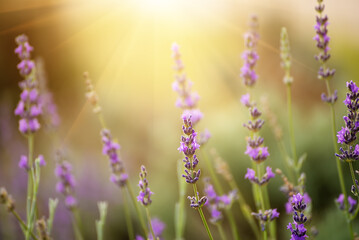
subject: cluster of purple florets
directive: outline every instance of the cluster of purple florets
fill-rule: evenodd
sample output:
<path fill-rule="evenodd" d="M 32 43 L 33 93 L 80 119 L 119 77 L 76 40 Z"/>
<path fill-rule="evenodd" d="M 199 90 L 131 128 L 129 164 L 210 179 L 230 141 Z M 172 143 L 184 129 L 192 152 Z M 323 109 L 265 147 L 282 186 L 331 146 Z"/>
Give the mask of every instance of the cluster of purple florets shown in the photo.
<path fill-rule="evenodd" d="M 263 176 L 261 180 L 256 176 L 255 177 L 255 172 L 253 169 L 247 168 L 247 172 L 245 176 L 245 179 L 247 179 L 253 183 L 260 185 L 260 186 L 265 184 L 269 182 L 270 179 L 275 177 L 275 175 L 272 171 L 272 168 L 268 166 L 266 168 L 266 172 Z"/>
<path fill-rule="evenodd" d="M 57 183 L 56 188 L 57 191 L 65 196 L 65 205 L 70 209 L 74 208 L 77 204 L 77 201 L 74 195 L 75 180 L 73 175 L 72 172 L 72 167 L 70 163 L 69 162 L 60 160 L 60 162 L 59 160 L 55 169 L 55 175 L 61 180 Z"/>
<path fill-rule="evenodd" d="M 347 149 L 340 148 L 341 154 L 336 154 L 341 160 L 349 162 L 351 161 L 355 161 L 359 159 L 359 147 L 358 143 L 354 148 L 351 144 L 357 139 L 356 135 L 359 130 L 359 116 L 357 111 L 359 107 L 359 89 L 353 81 L 351 81 L 346 83 L 349 91 L 346 96 L 344 102 L 348 110 L 347 115 L 343 117 L 344 121 L 345 121 L 345 125 L 337 134 L 338 139 L 338 143 L 342 144 L 347 145 Z"/>
<path fill-rule="evenodd" d="M 347 197 L 349 206 L 348 212 L 351 214 L 353 214 L 355 209 L 355 207 L 357 203 L 357 201 L 350 196 Z M 338 198 L 336 199 L 336 203 L 337 203 L 340 210 L 344 210 L 345 209 L 344 200 L 344 194 L 340 194 Z"/>
<path fill-rule="evenodd" d="M 318 4 L 315 8 L 315 9 L 319 15 L 317 16 L 316 17 L 316 26 L 315 24 L 314 28 L 316 31 L 316 35 L 313 39 L 317 42 L 317 46 L 320 51 L 315 57 L 318 62 L 324 63 L 329 60 L 330 56 L 329 51 L 330 49 L 328 45 L 329 45 L 330 37 L 326 34 L 328 34 L 328 30 L 327 27 L 329 23 L 328 21 L 328 17 L 327 15 L 323 16 L 322 14 L 324 10 L 325 6 L 323 3 L 323 0 L 318 0 Z M 318 72 L 318 77 L 321 79 L 327 79 L 332 77 L 335 73 L 335 69 L 332 69 L 321 67 Z"/>
<path fill-rule="evenodd" d="M 264 161 L 268 158 L 269 154 L 268 149 L 267 147 L 263 146 L 264 139 L 259 136 L 255 136 L 253 133 L 253 137 L 248 137 L 247 140 L 247 147 L 245 153 L 247 155 L 254 161 L 257 163 L 260 163 Z M 243 125 L 248 128 L 251 132 L 255 133 L 259 131 L 262 127 L 264 123 L 265 122 L 261 119 L 258 118 L 261 116 L 261 113 L 257 108 L 254 103 L 250 102 L 250 94 L 246 94 L 241 97 L 241 102 L 244 106 L 248 108 L 251 116 L 251 120 L 246 124 Z"/>
<path fill-rule="evenodd" d="M 187 117 L 191 116 L 192 122 L 194 125 L 202 119 L 203 115 L 201 111 L 197 107 L 197 103 L 200 97 L 196 92 L 190 92 L 193 84 L 186 76 L 183 72 L 184 66 L 181 59 L 181 55 L 179 51 L 179 46 L 177 43 L 173 43 L 172 48 L 172 56 L 175 62 L 174 70 L 176 71 L 175 80 L 172 85 L 173 90 L 178 93 L 178 98 L 176 102 L 176 106 L 183 109 L 183 116 Z"/>
<path fill-rule="evenodd" d="M 141 171 L 139 175 L 140 178 L 138 186 L 139 186 L 140 190 L 139 194 L 137 197 L 137 201 L 140 202 L 145 206 L 147 206 L 151 204 L 152 203 L 151 196 L 153 194 L 148 186 L 147 173 L 145 166 L 142 165 L 141 167 Z"/>
<path fill-rule="evenodd" d="M 127 182 L 128 176 L 128 175 L 125 171 L 123 164 L 123 163 L 118 155 L 117 150 L 120 149 L 120 145 L 117 143 L 113 141 L 110 131 L 104 128 L 101 132 L 102 139 L 103 145 L 103 151 L 102 149 L 103 154 L 108 156 L 110 161 L 110 164 L 112 172 L 110 179 L 111 181 L 121 187 L 125 186 Z"/>
<path fill-rule="evenodd" d="M 33 51 L 33 47 L 28 43 L 28 39 L 26 35 L 21 35 L 16 38 L 16 42 L 19 46 L 15 49 L 15 53 L 17 54 L 21 61 L 17 66 L 21 75 L 22 75 L 24 79 L 19 85 L 23 92 L 20 95 L 20 100 L 15 110 L 15 115 L 20 116 L 19 125 L 19 130 L 24 134 L 28 134 L 36 132 L 40 128 L 40 124 L 37 117 L 42 114 L 42 109 L 41 105 L 39 101 L 40 98 L 38 88 L 38 84 L 33 73 L 33 69 L 35 68 L 35 63 L 30 59 L 31 55 L 31 51 Z"/>
<path fill-rule="evenodd" d="M 254 69 L 259 58 L 259 57 L 256 51 L 257 40 L 257 35 L 251 32 L 249 32 L 244 35 L 245 40 L 245 44 L 246 50 L 244 51 L 242 55 L 242 59 L 244 60 L 244 63 L 241 69 L 240 77 L 242 78 L 243 82 L 246 86 L 253 86 L 256 82 L 258 77 Z"/>
<path fill-rule="evenodd" d="M 24 155 L 21 155 L 20 160 L 18 164 L 19 168 L 21 168 L 27 171 L 29 171 L 31 168 L 29 164 L 28 157 Z M 39 162 L 40 167 L 41 166 L 45 166 L 46 164 L 45 160 L 43 156 L 44 155 L 39 155 L 37 158 Z"/>
<path fill-rule="evenodd" d="M 252 215 L 260 221 L 261 229 L 263 231 L 265 230 L 265 226 L 267 222 L 273 221 L 274 219 L 279 217 L 280 213 L 276 210 L 278 209 L 270 209 L 268 210 L 264 210 L 266 211 L 259 210 L 258 213 L 252 213 Z"/>
<path fill-rule="evenodd" d="M 178 149 L 179 151 L 184 153 L 185 157 L 183 160 L 185 168 L 185 174 L 182 175 L 186 180 L 187 183 L 189 183 L 193 184 L 197 182 L 200 176 L 201 171 L 200 170 L 196 171 L 195 169 L 199 162 L 197 157 L 195 153 L 197 149 L 201 146 L 197 143 L 197 134 L 193 128 L 192 125 L 191 117 L 187 118 L 186 116 L 183 116 L 183 124 L 182 129 L 184 134 L 181 138 L 181 141 L 180 146 Z"/>
<path fill-rule="evenodd" d="M 292 196 L 292 208 L 294 212 L 293 219 L 293 223 L 289 223 L 287 227 L 291 232 L 291 240 L 304 240 L 308 237 L 306 234 L 307 230 L 304 225 L 307 221 L 307 217 L 303 213 L 307 206 L 302 195 L 299 192 L 298 194 Z"/>
<path fill-rule="evenodd" d="M 206 185 L 204 189 L 208 202 L 207 200 L 206 206 L 208 207 L 211 214 L 211 219 L 209 220 L 213 223 L 217 223 L 218 221 L 222 220 L 223 216 L 222 214 L 222 210 L 231 206 L 232 202 L 236 199 L 237 195 L 237 193 L 235 190 L 221 196 L 218 196 L 215 190 L 214 189 L 213 185 L 206 181 Z"/>
<path fill-rule="evenodd" d="M 153 230 L 153 231 L 156 237 L 156 240 L 158 239 L 162 240 L 163 239 L 162 236 L 161 236 L 166 226 L 162 221 L 157 218 L 153 218 L 151 219 L 151 223 Z M 145 238 L 139 235 L 137 235 L 136 238 L 136 240 L 145 240 Z M 152 235 L 149 235 L 148 238 L 150 240 L 154 240 Z"/>

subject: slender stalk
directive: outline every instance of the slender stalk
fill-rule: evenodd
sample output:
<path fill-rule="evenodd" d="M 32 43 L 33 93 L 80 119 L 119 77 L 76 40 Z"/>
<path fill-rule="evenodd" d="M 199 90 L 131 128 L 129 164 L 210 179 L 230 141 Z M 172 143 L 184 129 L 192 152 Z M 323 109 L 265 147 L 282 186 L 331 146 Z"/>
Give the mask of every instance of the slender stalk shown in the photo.
<path fill-rule="evenodd" d="M 176 240 L 183 240 L 184 226 L 186 214 L 185 213 L 185 196 L 187 187 L 187 183 L 182 179 L 182 172 L 184 172 L 184 166 L 182 161 L 183 160 L 179 159 L 177 165 L 179 188 L 179 200 L 176 204 L 175 211 L 175 230 Z"/>
<path fill-rule="evenodd" d="M 348 210 L 349 208 L 347 199 L 347 195 L 343 174 L 342 166 L 339 159 L 340 158 L 336 158 L 336 162 L 338 174 L 341 190 L 344 196 L 345 213 L 347 213 L 345 215 L 347 219 L 350 234 L 352 239 L 354 239 L 354 235 L 352 227 L 351 220 L 348 214 Z M 336 139 L 336 127 L 335 114 L 335 110 L 333 104 L 330 104 L 332 123 L 332 133 L 334 149 L 335 153 L 338 153 L 338 147 Z M 331 96 L 331 91 L 328 78 L 325 81 L 328 94 L 328 96 Z M 323 68 L 325 68 L 325 64 L 323 64 Z"/>
<path fill-rule="evenodd" d="M 34 177 L 33 157 L 34 141 L 34 135 L 29 133 L 28 138 L 28 164 L 31 170 L 28 173 L 28 181 L 27 200 L 27 231 L 25 235 L 25 240 L 29 240 L 30 236 L 30 232 L 32 231 L 30 223 L 32 222 L 32 218 L 31 214 L 32 204 L 34 200 L 33 197 L 34 186 L 35 182 Z"/>
<path fill-rule="evenodd" d="M 356 182 L 355 175 L 353 168 L 353 166 L 352 162 L 349 162 L 349 165 L 352 179 L 354 187 L 355 187 L 355 189 L 354 196 L 355 194 L 358 199 L 358 203 L 359 201 L 359 199 L 358 186 Z"/>
<path fill-rule="evenodd" d="M 145 207 L 147 217 L 148 221 L 148 222 L 152 236 L 154 240 L 156 239 L 156 237 L 154 233 L 154 231 L 152 225 L 150 214 L 148 207 Z"/>
<path fill-rule="evenodd" d="M 208 169 L 209 169 L 210 174 L 215 186 L 215 189 L 218 191 L 219 195 L 223 195 L 224 193 L 223 189 L 216 174 L 212 163 L 208 157 L 208 156 L 204 150 L 200 150 L 205 161 Z M 237 229 L 234 216 L 233 215 L 231 211 L 227 210 L 225 212 L 228 218 L 231 228 L 232 234 L 235 240 L 239 240 L 240 238 Z"/>
<path fill-rule="evenodd" d="M 201 207 L 198 207 L 198 211 L 201 217 L 203 223 L 206 229 L 208 236 L 210 240 L 213 240 L 213 238 L 209 228 L 206 220 L 202 210 Z M 195 196 L 198 202 L 199 199 L 198 198 L 197 191 L 198 193 L 197 189 L 196 184 L 193 184 L 193 188 Z"/>
<path fill-rule="evenodd" d="M 146 240 L 147 239 L 148 233 L 143 217 L 139 209 L 138 204 L 137 202 L 131 186 L 130 184 L 126 184 L 128 192 L 131 198 L 133 204 L 135 208 L 137 214 L 139 218 L 141 226 L 142 226 L 145 236 Z"/>
<path fill-rule="evenodd" d="M 287 95 L 288 115 L 288 123 L 289 127 L 290 139 L 292 154 L 293 162 L 294 166 L 295 184 L 299 183 L 298 182 L 299 175 L 298 168 L 298 160 L 296 150 L 295 138 L 294 133 L 293 119 L 292 108 L 291 91 L 291 87 L 288 83 L 287 86 Z"/>
<path fill-rule="evenodd" d="M 20 225 L 24 232 L 28 230 L 28 229 L 25 223 L 18 214 L 15 210 L 12 210 L 11 212 L 15 217 L 18 221 Z M 34 235 L 32 231 L 30 233 L 31 237 L 35 240 L 38 240 L 38 238 Z"/>
<path fill-rule="evenodd" d="M 216 224 L 220 235 L 222 240 L 227 240 L 227 238 L 224 231 L 221 223 L 218 223 Z"/>
<path fill-rule="evenodd" d="M 246 202 L 235 181 L 232 179 L 229 183 L 229 184 L 233 190 L 234 189 L 237 190 L 238 200 L 239 205 L 243 214 L 250 226 L 257 239 L 260 239 L 259 229 L 253 218 L 251 214 L 252 211 Z"/>
<path fill-rule="evenodd" d="M 77 209 L 76 208 L 72 210 L 72 224 L 74 229 L 75 235 L 76 240 L 83 240 L 83 238 L 81 232 L 81 222 L 79 214 Z"/>
<path fill-rule="evenodd" d="M 30 217 L 28 223 L 28 228 L 27 235 L 32 230 L 34 223 L 36 219 L 35 217 L 36 205 L 37 196 L 40 179 L 40 170 L 39 163 L 36 162 L 35 164 L 36 170 L 36 176 L 35 174 L 34 167 L 31 167 L 31 171 L 33 176 L 33 190 L 31 208 L 30 213 Z"/>
<path fill-rule="evenodd" d="M 125 217 L 127 229 L 128 231 L 129 239 L 134 239 L 134 232 L 133 227 L 129 210 L 128 202 L 125 191 L 123 188 L 121 188 L 122 192 L 122 196 L 124 205 Z"/>
<path fill-rule="evenodd" d="M 264 213 L 265 210 L 265 204 L 263 196 L 262 189 L 263 188 L 259 187 L 258 190 L 259 199 L 261 204 L 261 208 Z M 257 172 L 258 178 L 261 178 L 261 168 L 260 164 L 257 164 Z M 264 240 L 268 239 L 267 238 L 267 232 L 266 228 L 264 228 L 263 235 Z"/>

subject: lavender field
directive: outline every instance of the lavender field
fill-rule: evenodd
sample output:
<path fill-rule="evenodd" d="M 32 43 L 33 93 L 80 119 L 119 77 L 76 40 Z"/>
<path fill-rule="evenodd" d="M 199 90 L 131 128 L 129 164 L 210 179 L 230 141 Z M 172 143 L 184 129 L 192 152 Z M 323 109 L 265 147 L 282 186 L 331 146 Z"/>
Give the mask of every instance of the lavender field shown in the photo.
<path fill-rule="evenodd" d="M 358 1 L 352 0 L 341 2 L 330 0 L 296 1 L 272 0 L 201 0 L 195 1 L 163 0 L 52 0 L 14 0 L 0 2 L 0 169 L 0 240 L 23 239 L 29 240 L 70 239 L 81 240 L 144 239 L 299 240 L 359 240 L 359 144 L 357 138 L 359 130 L 359 28 Z"/>

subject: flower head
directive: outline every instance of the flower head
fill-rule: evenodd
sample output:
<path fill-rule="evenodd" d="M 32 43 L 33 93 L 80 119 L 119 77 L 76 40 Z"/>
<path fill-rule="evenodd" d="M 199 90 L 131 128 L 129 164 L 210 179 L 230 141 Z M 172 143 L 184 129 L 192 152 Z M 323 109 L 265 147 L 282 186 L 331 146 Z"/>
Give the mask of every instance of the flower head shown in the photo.
<path fill-rule="evenodd" d="M 74 175 L 73 177 L 72 170 L 72 165 L 68 162 L 63 160 L 63 159 L 62 155 L 58 152 L 57 157 L 58 157 L 56 166 L 55 170 L 55 174 L 59 181 L 56 186 L 57 191 L 65 196 L 65 204 L 67 208 L 71 210 L 72 209 L 77 206 L 77 201 L 74 195 L 75 185 L 76 185 Z"/>
<path fill-rule="evenodd" d="M 120 149 L 120 145 L 117 143 L 113 141 L 112 136 L 109 130 L 104 128 L 101 132 L 102 139 L 103 145 L 103 150 L 102 148 L 103 155 L 107 155 L 110 161 L 110 163 L 112 174 L 111 173 L 110 181 L 121 187 L 125 186 L 127 182 L 128 176 L 123 165 L 123 163 L 120 158 L 117 152 L 118 149 Z"/>
<path fill-rule="evenodd" d="M 149 186 L 148 188 L 147 172 L 145 166 L 142 165 L 141 167 L 141 171 L 139 175 L 140 178 L 138 186 L 139 186 L 140 190 L 139 194 L 137 197 L 137 201 L 142 203 L 145 206 L 147 206 L 151 204 L 152 203 L 151 196 L 153 193 L 152 191 L 151 193 Z"/>

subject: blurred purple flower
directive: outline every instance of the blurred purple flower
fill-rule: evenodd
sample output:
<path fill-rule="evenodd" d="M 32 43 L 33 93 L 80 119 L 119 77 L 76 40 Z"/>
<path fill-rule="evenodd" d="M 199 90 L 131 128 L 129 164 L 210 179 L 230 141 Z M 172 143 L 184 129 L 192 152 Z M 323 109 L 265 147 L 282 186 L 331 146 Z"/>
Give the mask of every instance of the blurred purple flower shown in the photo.
<path fill-rule="evenodd" d="M 26 35 L 19 35 L 16 39 L 18 46 L 15 50 L 15 53 L 17 53 L 21 61 L 17 66 L 20 71 L 20 74 L 25 78 L 19 85 L 23 92 L 20 95 L 20 100 L 14 112 L 18 116 L 20 117 L 19 124 L 19 129 L 23 134 L 27 134 L 35 132 L 40 128 L 40 124 L 37 117 L 42 114 L 42 110 L 41 105 L 39 102 L 39 94 L 37 89 L 38 83 L 36 79 L 32 74 L 33 70 L 35 67 L 34 61 L 30 60 L 30 52 L 34 49 L 28 44 L 28 39 Z"/>
<path fill-rule="evenodd" d="M 70 163 L 62 160 L 62 158 L 61 158 L 57 160 L 57 165 L 55 169 L 55 174 L 59 181 L 56 186 L 57 191 L 65 196 L 65 204 L 67 208 L 71 210 L 72 209 L 77 205 L 77 202 L 74 196 L 75 179 L 72 173 L 72 167 Z"/>

